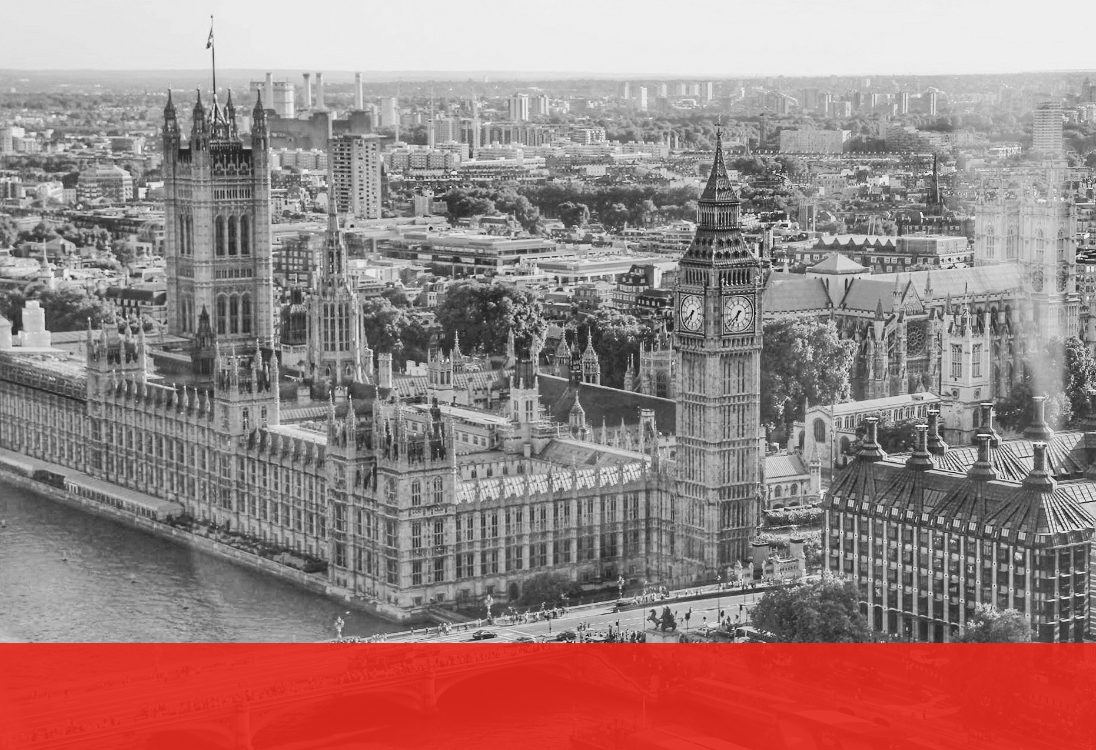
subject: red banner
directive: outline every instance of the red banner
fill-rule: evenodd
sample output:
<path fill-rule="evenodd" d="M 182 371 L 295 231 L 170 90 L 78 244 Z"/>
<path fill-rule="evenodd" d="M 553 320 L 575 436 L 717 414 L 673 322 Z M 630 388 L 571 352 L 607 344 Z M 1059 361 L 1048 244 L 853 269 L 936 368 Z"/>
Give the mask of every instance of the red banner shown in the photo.
<path fill-rule="evenodd" d="M 1091 748 L 1096 651 L 1086 646 L 727 645 L 506 644 L 399 645 L 344 643 L 311 645 L 0 645 L 1 749 L 46 748 L 223 748 L 260 750 L 358 747 L 654 749 L 854 750 Z"/>

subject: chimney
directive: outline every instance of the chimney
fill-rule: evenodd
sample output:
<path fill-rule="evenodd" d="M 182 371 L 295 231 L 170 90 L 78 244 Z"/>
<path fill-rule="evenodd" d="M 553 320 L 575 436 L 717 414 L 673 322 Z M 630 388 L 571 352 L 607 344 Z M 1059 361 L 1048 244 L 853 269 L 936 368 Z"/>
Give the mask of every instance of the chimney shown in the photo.
<path fill-rule="evenodd" d="M 390 352 L 383 352 L 378 355 L 378 388 L 383 389 L 391 389 L 393 380 L 392 355 Z"/>
<path fill-rule="evenodd" d="M 878 444 L 878 417 L 871 416 L 865 418 L 867 432 L 859 450 L 857 454 L 857 459 L 868 462 L 876 462 L 885 458 L 887 455 Z"/>
<path fill-rule="evenodd" d="M 997 479 L 997 474 L 993 467 L 990 457 L 990 436 L 983 434 L 975 436 L 978 446 L 978 457 L 976 461 L 970 468 L 967 473 L 967 478 L 973 481 L 991 481 Z"/>
<path fill-rule="evenodd" d="M 273 78 L 271 72 L 267 72 L 265 76 L 264 99 L 264 104 L 267 109 L 270 109 L 274 108 L 274 95 Z"/>
<path fill-rule="evenodd" d="M 994 405 L 990 402 L 984 402 L 980 404 L 980 420 L 981 426 L 978 430 L 977 434 L 984 434 L 990 437 L 990 447 L 997 448 L 1000 444 L 1000 436 L 995 432 L 993 424 L 994 414 Z"/>
<path fill-rule="evenodd" d="M 1054 436 L 1054 432 L 1050 429 L 1045 420 L 1045 396 L 1033 396 L 1033 408 L 1034 414 L 1032 422 L 1024 431 L 1024 437 L 1033 440 L 1045 442 L 1049 442 Z"/>
<path fill-rule="evenodd" d="M 939 429 L 939 410 L 931 409 L 928 413 L 928 432 L 927 443 L 929 452 L 934 455 L 945 455 L 949 447 L 940 434 Z"/>
<path fill-rule="evenodd" d="M 362 76 L 361 72 L 355 72 L 355 88 L 354 93 L 355 97 L 354 104 L 356 110 L 361 112 L 364 108 L 363 91 Z"/>
<path fill-rule="evenodd" d="M 1033 446 L 1033 467 L 1030 473 L 1024 478 L 1022 485 L 1026 489 L 1042 493 L 1050 493 L 1056 489 L 1057 483 L 1051 473 L 1047 471 L 1046 462 L 1047 443 L 1043 442 L 1035 442 Z"/>
<path fill-rule="evenodd" d="M 303 100 L 303 109 L 311 109 L 312 105 L 312 94 L 311 73 L 305 72 L 303 75 L 303 92 L 302 96 Z"/>
<path fill-rule="evenodd" d="M 326 109 L 324 98 L 324 87 L 323 72 L 316 72 L 316 109 L 322 111 Z"/>
<path fill-rule="evenodd" d="M 925 424 L 916 424 L 917 436 L 917 446 L 905 463 L 906 467 L 915 471 L 925 471 L 933 469 L 934 465 L 929 451 L 928 442 L 928 438 L 929 426 Z"/>

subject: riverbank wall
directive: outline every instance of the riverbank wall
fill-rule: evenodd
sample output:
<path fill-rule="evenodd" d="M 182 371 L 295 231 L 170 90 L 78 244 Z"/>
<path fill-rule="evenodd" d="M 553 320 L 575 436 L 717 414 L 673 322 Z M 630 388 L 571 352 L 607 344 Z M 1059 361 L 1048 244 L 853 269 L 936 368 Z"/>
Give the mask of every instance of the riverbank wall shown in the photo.
<path fill-rule="evenodd" d="M 365 600 L 342 588 L 330 585 L 326 579 L 273 561 L 193 533 L 67 492 L 19 474 L 0 466 L 0 481 L 28 490 L 37 496 L 60 503 L 72 508 L 108 519 L 243 567 L 273 576 L 336 601 L 353 610 L 362 611 L 391 623 L 410 625 L 438 622 L 435 616 L 411 613 L 386 605 Z"/>

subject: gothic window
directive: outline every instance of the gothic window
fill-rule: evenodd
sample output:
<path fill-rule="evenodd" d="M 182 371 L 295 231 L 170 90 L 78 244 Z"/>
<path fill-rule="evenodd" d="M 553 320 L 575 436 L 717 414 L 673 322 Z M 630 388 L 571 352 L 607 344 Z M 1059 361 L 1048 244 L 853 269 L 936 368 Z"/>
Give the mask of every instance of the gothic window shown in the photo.
<path fill-rule="evenodd" d="M 773 493 L 775 498 L 779 499 L 782 495 L 782 490 L 780 486 L 776 486 Z"/>
<path fill-rule="evenodd" d="M 972 377 L 976 378 L 980 378 L 982 374 L 982 344 L 974 344 L 972 350 Z"/>
<path fill-rule="evenodd" d="M 411 502 L 412 506 L 417 506 L 421 505 L 422 499 L 422 490 L 420 480 L 414 480 L 411 484 Z"/>
<path fill-rule="evenodd" d="M 250 335 L 252 327 L 252 312 L 250 295 L 245 293 L 241 298 L 241 333 Z"/>
<path fill-rule="evenodd" d="M 249 410 L 246 408 L 242 410 L 242 424 L 245 431 L 249 429 Z"/>
<path fill-rule="evenodd" d="M 240 237 L 240 254 L 246 256 L 251 255 L 250 236 L 250 221 L 248 216 L 245 215 L 240 217 L 239 231 Z"/>
<path fill-rule="evenodd" d="M 1006 258 L 1011 259 L 1016 259 L 1018 255 L 1018 237 L 1016 231 L 1016 227 L 1010 225 L 1006 238 Z"/>
<path fill-rule="evenodd" d="M 261 408 L 260 421 L 261 425 L 265 426 L 267 422 L 267 407 L 263 406 Z"/>
<path fill-rule="evenodd" d="M 434 504 L 442 504 L 443 500 L 443 479 L 440 477 L 435 477 L 434 482 L 434 498 L 433 500 Z"/>
<path fill-rule="evenodd" d="M 1065 262 L 1066 260 L 1067 240 L 1065 230 L 1059 230 L 1057 241 L 1057 259 L 1059 263 Z"/>
<path fill-rule="evenodd" d="M 227 299 L 223 296 L 219 296 L 216 301 L 217 327 L 217 335 L 223 335 L 227 333 Z"/>
<path fill-rule="evenodd" d="M 813 431 L 814 441 L 817 443 L 823 443 L 826 439 L 826 425 L 823 419 L 819 418 L 816 418 L 813 423 Z"/>
<path fill-rule="evenodd" d="M 962 377 L 962 345 L 952 345 L 951 350 L 951 372 L 953 379 L 958 379 Z"/>
<path fill-rule="evenodd" d="M 995 257 L 995 242 L 994 229 L 991 225 L 986 228 L 985 240 L 986 244 L 986 253 L 987 257 Z"/>
<path fill-rule="evenodd" d="M 238 237 L 238 219 L 234 216 L 229 216 L 227 222 L 228 229 L 227 246 L 228 244 L 227 255 L 234 256 L 238 254 L 238 247 L 237 243 Z"/>
<path fill-rule="evenodd" d="M 217 216 L 215 219 L 215 252 L 217 256 L 223 256 L 225 253 L 225 221 L 223 216 Z"/>
<path fill-rule="evenodd" d="M 231 334 L 239 334 L 239 329 L 240 318 L 239 315 L 239 297 L 236 295 L 232 295 L 229 299 L 229 330 Z"/>
<path fill-rule="evenodd" d="M 1034 260 L 1038 263 L 1042 263 L 1045 257 L 1046 241 L 1045 235 L 1042 229 L 1036 231 Z"/>

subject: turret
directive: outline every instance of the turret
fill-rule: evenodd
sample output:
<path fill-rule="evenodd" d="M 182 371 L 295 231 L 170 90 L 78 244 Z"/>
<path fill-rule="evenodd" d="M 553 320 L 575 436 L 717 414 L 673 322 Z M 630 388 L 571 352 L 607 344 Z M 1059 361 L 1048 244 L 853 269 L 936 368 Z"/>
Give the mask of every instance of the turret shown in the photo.
<path fill-rule="evenodd" d="M 169 87 L 168 92 L 168 99 L 164 111 L 164 125 L 163 129 L 164 149 L 164 156 L 169 158 L 178 147 L 180 142 L 180 135 L 176 109 L 173 102 L 171 89 Z"/>
<path fill-rule="evenodd" d="M 224 111 L 224 116 L 227 126 L 227 135 L 232 138 L 237 138 L 236 111 L 233 101 L 231 89 L 227 90 L 227 99 Z"/>
<path fill-rule="evenodd" d="M 266 113 L 262 103 L 261 92 L 257 92 L 256 99 L 252 114 L 251 137 L 253 149 L 265 149 L 269 147 L 269 133 L 267 123 Z"/>
<path fill-rule="evenodd" d="M 208 147 L 210 136 L 210 126 L 202 100 L 200 89 L 197 92 L 197 99 L 193 109 L 191 137 L 190 138 L 190 145 L 192 150 L 200 150 Z"/>

